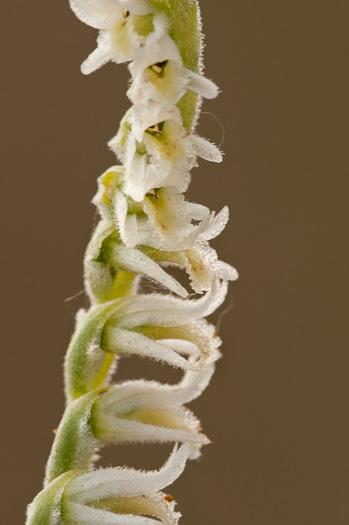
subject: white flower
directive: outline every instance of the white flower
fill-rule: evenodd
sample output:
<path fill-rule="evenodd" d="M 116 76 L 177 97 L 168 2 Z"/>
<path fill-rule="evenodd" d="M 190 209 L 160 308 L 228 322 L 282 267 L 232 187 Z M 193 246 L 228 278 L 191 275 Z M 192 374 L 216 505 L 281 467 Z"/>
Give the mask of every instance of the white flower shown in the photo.
<path fill-rule="evenodd" d="M 97 0 L 70 0 L 71 7 L 79 19 L 91 26 L 100 30 L 97 49 L 92 53 L 89 56 L 82 65 L 81 69 L 84 74 L 89 74 L 105 64 L 110 60 L 118 63 L 132 60 L 142 40 L 134 27 L 134 15 L 142 15 L 149 12 L 146 2 L 139 0 Z"/>
<path fill-rule="evenodd" d="M 203 372 L 187 372 L 185 377 L 181 383 L 174 385 L 165 385 L 152 381 L 129 381 L 111 387 L 105 391 L 101 390 L 101 395 L 94 404 L 91 421 L 95 432 L 95 436 L 101 445 L 113 443 L 115 444 L 135 442 L 190 442 L 190 459 L 197 459 L 200 455 L 200 447 L 210 442 L 200 431 L 200 421 L 187 409 L 182 406 L 198 397 L 207 386 L 214 371 L 213 364 Z"/>
<path fill-rule="evenodd" d="M 158 266 L 178 266 L 185 269 L 189 276 L 193 290 L 199 293 L 209 290 L 214 275 L 226 280 L 234 280 L 238 277 L 236 270 L 218 260 L 215 250 L 209 246 L 208 241 L 220 233 L 228 220 L 228 210 L 226 206 L 216 217 L 204 206 L 186 201 L 181 193 L 174 187 L 163 188 L 149 193 L 140 204 L 125 196 L 122 190 L 124 175 L 124 170 L 117 166 L 109 169 L 98 180 L 99 189 L 93 201 L 98 207 L 103 218 L 96 230 L 90 243 L 85 259 L 85 275 L 87 289 L 92 300 L 99 302 L 101 298 L 109 301 L 108 290 L 112 289 L 116 269 L 121 269 L 138 272 L 148 279 L 156 281 L 171 291 L 183 297 L 188 295 L 182 286 Z M 108 245 L 109 262 L 100 256 L 103 247 L 104 254 Z M 115 227 L 120 238 L 115 235 Z M 121 245 L 121 241 L 126 245 L 127 249 Z"/>
<path fill-rule="evenodd" d="M 65 486 L 64 495 L 63 512 L 69 521 L 76 520 L 79 525 L 94 525 L 98 523 L 105 525 L 156 525 L 160 523 L 143 515 L 153 515 L 160 519 L 164 525 L 176 525 L 180 515 L 174 512 L 174 504 L 165 494 L 156 492 L 171 484 L 178 478 L 184 469 L 188 453 L 188 445 L 183 445 L 177 450 L 176 446 L 165 466 L 158 471 L 142 472 L 131 469 L 119 468 L 104 469 L 78 474 Z"/>
<path fill-rule="evenodd" d="M 213 82 L 198 74 L 191 71 L 183 66 L 182 58 L 174 41 L 168 36 L 166 19 L 157 15 L 153 21 L 155 30 L 148 37 L 145 45 L 137 51 L 134 61 L 130 64 L 129 68 L 133 78 L 133 82 L 128 92 L 129 97 L 133 103 L 143 103 L 147 100 L 163 102 L 177 103 L 188 89 L 208 98 L 215 98 L 218 93 L 218 88 Z"/>
<path fill-rule="evenodd" d="M 227 283 L 216 278 L 212 283 L 211 289 L 200 299 L 181 299 L 161 294 L 149 294 L 114 300 L 104 304 L 92 306 L 88 312 L 82 310 L 78 312 L 76 328 L 68 349 L 65 364 L 65 381 L 67 399 L 73 400 L 104 384 L 108 371 L 105 365 L 107 352 L 110 367 L 112 363 L 110 356 L 123 354 L 130 355 L 135 354 L 164 362 L 186 370 L 203 370 L 220 356 L 218 349 L 220 342 L 209 325 L 202 319 L 215 311 L 224 300 L 227 290 Z M 174 346 L 171 340 L 178 340 Z"/>
<path fill-rule="evenodd" d="M 111 221 L 104 220 L 100 221 L 90 242 L 84 259 L 86 288 L 91 298 L 100 302 L 104 300 L 108 300 L 108 295 L 113 287 L 116 272 L 122 270 L 143 276 L 150 280 L 158 283 L 172 292 L 184 298 L 188 296 L 186 289 L 174 278 L 170 275 L 156 262 L 150 257 L 138 249 L 128 248 L 121 243 L 119 239 L 115 239 L 115 226 Z M 100 255 L 103 250 L 107 252 L 102 261 Z"/>
<path fill-rule="evenodd" d="M 171 496 L 159 491 L 174 482 L 184 470 L 189 451 L 189 444 L 184 444 L 179 449 L 176 445 L 166 464 L 160 470 L 145 472 L 123 468 L 113 468 L 94 470 L 72 470 L 63 474 L 51 482 L 44 490 L 40 492 L 28 508 L 26 525 L 37 525 L 45 522 L 54 525 L 58 525 L 64 522 L 75 523 L 82 525 L 144 525 L 177 525 L 180 514 L 174 511 L 174 502 Z M 155 516 L 156 520 L 144 516 Z"/>
<path fill-rule="evenodd" d="M 201 431 L 200 421 L 183 405 L 197 398 L 208 385 L 214 370 L 213 362 L 201 371 L 187 371 L 182 381 L 174 385 L 161 384 L 154 381 L 137 380 L 128 381 L 108 387 L 101 387 L 85 394 L 70 403 L 57 430 L 55 439 L 46 469 L 45 486 L 66 471 L 85 468 L 91 465 L 96 449 L 109 444 L 134 443 L 143 443 L 186 442 L 190 443 L 189 458 L 194 459 L 199 458 L 201 446 L 210 442 Z M 126 339 L 119 329 L 121 344 Z"/>
<path fill-rule="evenodd" d="M 137 243 L 162 250 L 177 251 L 195 248 L 196 244 L 216 237 L 224 228 L 228 220 L 229 214 L 228 208 L 224 207 L 218 215 L 211 213 L 207 207 L 186 201 L 183 195 L 173 185 L 156 191 L 156 196 L 149 195 L 143 202 L 143 208 L 148 220 L 138 220 L 138 238 Z"/>
<path fill-rule="evenodd" d="M 116 136 L 109 141 L 109 146 L 124 164 L 125 168 L 123 191 L 137 202 L 141 202 L 150 190 L 167 186 L 175 186 L 179 192 L 183 193 L 188 187 L 190 180 L 190 170 L 197 165 L 196 160 L 197 155 L 212 162 L 221 162 L 222 156 L 218 148 L 208 141 L 189 132 L 183 127 L 180 113 L 177 107 L 166 104 L 160 105 L 154 101 L 144 105 L 136 105 L 127 113 Z"/>
<path fill-rule="evenodd" d="M 131 10 L 133 14 L 142 15 L 150 12 L 149 6 L 142 0 L 70 0 L 70 5 L 76 16 L 86 24 L 98 29 L 104 29 L 116 19 L 117 19 L 119 10 Z"/>
<path fill-rule="evenodd" d="M 166 363 L 176 367 L 197 372 L 204 371 L 220 357 L 219 347 L 222 342 L 215 335 L 214 327 L 202 319 L 169 327 L 156 324 L 149 324 L 127 328 L 120 328 L 117 323 L 110 323 L 105 329 L 105 344 L 107 349 L 112 352 L 117 352 L 126 355 L 136 354 L 142 357 L 146 357 Z"/>
<path fill-rule="evenodd" d="M 227 281 L 221 281 L 217 276 L 213 281 L 210 290 L 198 299 L 180 299 L 175 297 L 157 293 L 135 296 L 124 302 L 121 310 L 117 312 L 118 322 L 119 326 L 126 329 L 133 329 L 137 327 L 146 325 L 166 327 L 181 326 L 179 325 L 187 324 L 211 315 L 224 301 L 227 291 Z"/>

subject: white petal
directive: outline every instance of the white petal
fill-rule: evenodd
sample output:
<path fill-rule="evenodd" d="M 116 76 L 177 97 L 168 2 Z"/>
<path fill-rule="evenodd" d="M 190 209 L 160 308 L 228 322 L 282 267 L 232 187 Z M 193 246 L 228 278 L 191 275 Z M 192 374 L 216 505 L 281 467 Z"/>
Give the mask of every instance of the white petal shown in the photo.
<path fill-rule="evenodd" d="M 69 502 L 65 502 L 64 507 L 65 512 L 70 523 L 75 523 L 79 525 L 155 525 L 159 525 L 160 521 L 145 517 L 126 514 L 116 514 L 100 509 L 95 508 L 77 503 Z"/>
<path fill-rule="evenodd" d="M 151 12 L 150 6 L 145 2 L 141 0 L 70 0 L 70 6 L 78 18 L 85 23 L 97 29 L 106 29 L 111 27 L 120 17 L 120 12 L 122 8 L 130 11 L 134 14 L 143 15 Z"/>
<path fill-rule="evenodd" d="M 109 200 L 110 194 L 110 190 L 113 192 L 116 188 L 117 184 L 116 180 L 120 180 L 119 179 L 124 171 L 122 166 L 114 165 L 107 169 L 97 180 L 98 184 L 98 188 L 97 192 L 93 198 L 91 202 L 97 207 L 100 214 L 103 219 L 112 219 L 112 211 Z M 108 179 L 111 174 L 113 177 L 112 187 L 110 187 L 109 183 L 105 183 L 107 177 Z M 107 197 L 107 202 L 105 202 L 105 197 Z"/>
<path fill-rule="evenodd" d="M 188 431 L 176 428 L 167 428 L 163 426 L 152 425 L 137 421 L 114 417 L 100 415 L 98 425 L 106 430 L 98 436 L 101 444 L 140 443 L 169 443 L 173 442 L 186 443 L 196 443 L 202 445 L 208 444 L 210 441 L 206 436 L 195 431 Z M 185 425 L 184 414 L 181 414 L 181 424 Z M 196 427 L 200 423 L 195 419 Z"/>
<path fill-rule="evenodd" d="M 112 497 L 122 497 L 135 496 L 147 494 L 160 490 L 174 482 L 180 475 L 183 472 L 188 455 L 188 447 L 185 443 L 178 450 L 176 445 L 167 463 L 158 471 L 143 472 L 130 469 L 115 468 L 98 470 L 90 472 L 85 472 L 75 477 L 69 484 L 65 492 L 68 498 L 77 502 L 86 503 Z"/>
<path fill-rule="evenodd" d="M 219 90 L 216 84 L 202 75 L 200 75 L 189 70 L 186 70 L 186 73 L 189 79 L 188 88 L 193 91 L 201 95 L 205 98 L 210 99 L 217 97 Z"/>
<path fill-rule="evenodd" d="M 146 156 L 136 153 L 135 154 L 126 172 L 125 181 L 123 185 L 123 191 L 137 202 L 141 202 L 145 195 L 148 190 L 145 185 L 145 180 Z"/>
<path fill-rule="evenodd" d="M 154 10 L 149 3 L 144 1 L 145 0 L 118 0 L 119 3 L 122 8 L 131 11 L 133 15 L 134 14 L 139 15 L 143 15 L 148 14 L 154 11 Z"/>
<path fill-rule="evenodd" d="M 176 104 L 183 96 L 187 90 L 188 79 L 183 74 L 183 67 L 177 62 L 169 60 L 165 67 L 165 72 L 163 77 L 157 77 L 150 69 L 146 69 L 134 79 L 134 81 L 128 91 L 127 95 L 133 103 L 138 104 L 145 100 L 153 100 L 162 103 L 165 101 L 169 104 Z"/>
<path fill-rule="evenodd" d="M 138 231 L 137 218 L 135 214 L 131 214 L 126 217 L 123 231 L 120 231 L 121 237 L 125 244 L 128 248 L 132 248 L 136 246 L 138 241 Z"/>
<path fill-rule="evenodd" d="M 173 40 L 165 34 L 160 41 L 155 42 L 140 49 L 136 56 L 134 61 L 130 66 L 130 71 L 134 77 L 141 74 L 146 68 L 156 63 L 165 61 L 166 60 L 173 60 L 182 64 L 182 60 L 177 47 Z"/>
<path fill-rule="evenodd" d="M 154 10 L 148 2 L 143 0 L 115 0 L 120 6 L 122 8 L 125 10 L 129 10 L 132 14 L 141 15 L 152 13 Z"/>
<path fill-rule="evenodd" d="M 158 14 L 154 17 L 153 21 L 154 31 L 149 34 L 147 38 L 147 45 L 151 45 L 154 42 L 156 42 L 160 40 L 164 35 L 168 33 L 169 25 L 169 21 L 167 17 L 163 14 Z"/>
<path fill-rule="evenodd" d="M 195 368 L 195 366 L 189 362 L 170 347 L 165 344 L 155 341 L 144 335 L 139 333 L 118 328 L 110 325 L 106 330 L 105 335 L 105 339 L 108 351 L 112 352 L 132 355 L 133 353 L 144 357 L 148 357 L 156 360 L 165 362 L 173 366 L 185 369 Z"/>
<path fill-rule="evenodd" d="M 184 200 L 183 203 L 184 208 L 186 209 L 186 213 L 190 223 L 192 219 L 193 219 L 202 221 L 210 215 L 210 211 L 209 210 L 206 206 L 196 203 L 189 202 Z"/>
<path fill-rule="evenodd" d="M 136 157 L 137 146 L 136 141 L 133 135 L 130 132 L 127 138 L 125 157 L 125 165 L 128 175 L 131 168 L 132 163 L 134 160 L 135 155 Z M 115 138 L 110 141 L 109 145 L 110 145 L 118 140 L 118 135 L 120 134 L 117 134 Z M 142 179 L 142 175 L 141 175 L 137 178 Z M 144 173 L 144 168 L 143 166 L 142 172 Z M 137 169 L 136 172 L 138 171 Z"/>
<path fill-rule="evenodd" d="M 218 274 L 220 278 L 229 281 L 234 281 L 238 279 L 239 275 L 236 269 L 230 265 L 222 261 L 218 261 L 219 267 Z"/>
<path fill-rule="evenodd" d="M 85 256 L 85 260 L 88 262 L 92 261 L 97 258 L 98 258 L 103 240 L 113 233 L 115 231 L 115 227 L 112 221 L 107 219 L 103 219 L 98 222 L 96 229 L 94 231 L 86 252 Z"/>
<path fill-rule="evenodd" d="M 173 186 L 161 189 L 161 196 L 160 203 L 167 203 L 158 205 L 157 201 L 153 201 L 149 199 L 145 199 L 143 205 L 144 212 L 147 214 L 149 220 L 141 225 L 139 229 L 139 244 L 143 244 L 158 249 L 172 252 L 189 249 L 194 245 L 199 235 L 207 229 L 212 219 L 208 209 L 204 206 L 198 205 L 185 201 L 183 195 Z M 197 225 L 192 224 L 192 219 L 202 221 Z"/>
<path fill-rule="evenodd" d="M 198 300 L 183 300 L 158 294 L 151 294 L 144 296 L 139 296 L 134 298 L 124 307 L 122 312 L 118 318 L 119 326 L 128 329 L 138 326 L 146 325 L 165 326 L 176 326 L 189 323 L 209 315 L 217 308 L 221 305 L 224 300 L 227 290 L 225 282 L 219 284 L 218 280 L 214 280 L 212 284 L 211 290 Z"/>
<path fill-rule="evenodd" d="M 133 514 L 115 514 L 118 518 L 117 524 L 124 525 L 158 524 L 163 522 L 163 525 L 177 525 L 180 514 L 174 511 L 175 501 L 168 502 L 165 493 L 161 492 L 158 492 L 136 497 L 130 497 L 128 500 L 122 499 L 124 513 L 128 508 Z M 93 503 L 93 511 L 99 508 L 104 511 L 114 513 L 118 506 L 119 498 L 111 498 L 111 499 Z M 89 514 L 88 520 L 93 518 L 93 525 L 97 523 L 105 523 L 102 515 Z M 77 518 L 84 514 L 81 504 L 75 504 L 78 506 L 75 509 L 69 505 L 68 512 L 77 512 Z M 160 521 L 153 521 L 151 518 L 147 518 L 135 515 L 139 507 L 139 514 L 151 516 L 156 516 Z M 71 518 L 76 514 L 70 514 Z"/>
<path fill-rule="evenodd" d="M 218 349 L 221 344 L 220 338 L 216 336 L 214 327 L 205 320 L 200 320 L 195 323 L 173 327 L 150 327 L 143 326 L 141 329 L 143 334 L 153 338 L 174 350 L 180 354 L 188 357 L 189 362 L 195 365 L 190 369 L 198 371 L 206 370 L 208 366 L 216 361 L 220 357 L 220 353 Z"/>
<path fill-rule="evenodd" d="M 130 196 L 131 198 L 137 202 L 141 202 L 144 198 L 146 194 L 151 188 L 149 187 L 145 187 L 145 185 L 144 184 L 134 183 L 131 181 L 126 181 L 123 186 L 123 189 L 126 195 Z M 139 239 L 139 235 L 138 238 L 138 243 L 140 242 Z"/>
<path fill-rule="evenodd" d="M 196 345 L 190 341 L 179 339 L 161 339 L 162 343 L 168 347 L 181 355 L 191 356 L 193 358 L 198 359 L 200 354 L 200 353 Z"/>
<path fill-rule="evenodd" d="M 168 502 L 166 496 L 163 492 L 157 492 L 152 494 L 148 494 L 146 497 L 150 504 L 155 505 L 154 514 L 150 514 L 155 516 L 155 509 L 156 511 L 156 516 L 161 519 L 164 525 L 177 525 L 180 517 L 180 513 L 174 511 L 175 505 L 175 501 Z"/>
<path fill-rule="evenodd" d="M 207 387 L 211 379 L 215 369 L 214 364 L 210 364 L 204 371 L 186 371 L 182 381 L 176 385 L 161 384 L 154 381 L 136 380 L 127 381 L 119 385 L 115 385 L 99 400 L 101 411 L 106 409 L 106 417 L 122 417 L 122 413 L 129 413 L 136 410 L 145 409 L 158 409 L 179 410 L 181 406 L 190 402 L 198 398 Z M 203 443 L 207 443 L 207 438 L 202 435 L 195 437 L 191 436 L 187 436 L 187 441 L 194 441 Z M 135 430 L 134 436 L 130 433 L 129 441 L 138 440 L 138 434 Z M 149 435 L 156 441 L 156 436 L 149 429 L 144 436 Z M 190 418 L 192 418 L 195 425 L 197 421 L 190 412 Z M 180 415 L 186 423 L 186 413 Z M 118 426 L 114 424 L 116 433 L 118 433 Z M 159 441 L 163 441 L 162 437 Z"/>
<path fill-rule="evenodd" d="M 127 237 L 125 234 L 125 225 L 128 209 L 127 201 L 125 195 L 121 192 L 117 192 L 114 198 L 114 207 L 115 221 L 119 230 L 121 238 L 128 247 L 130 245 L 126 241 L 125 237 Z"/>
<path fill-rule="evenodd" d="M 97 2 L 94 0 L 70 0 L 70 4 L 71 8 L 79 19 L 85 23 L 95 28 L 100 29 L 108 28 L 117 20 L 120 15 L 120 8 L 118 0 L 100 0 Z"/>
<path fill-rule="evenodd" d="M 150 102 L 147 104 L 137 104 L 133 106 L 132 123 L 132 132 L 138 142 L 142 142 L 144 131 L 151 126 L 155 125 L 166 120 L 174 120 L 180 124 L 183 122 L 179 110 L 176 105 L 160 104 L 157 102 Z"/>
<path fill-rule="evenodd" d="M 149 100 L 157 101 L 160 103 L 165 101 L 169 104 L 176 104 L 185 93 L 187 89 L 188 79 L 182 64 L 182 60 L 177 47 L 173 41 L 168 35 L 164 35 L 159 41 L 141 48 L 137 51 L 135 61 L 130 64 L 129 68 L 133 78 L 133 82 L 127 93 L 128 97 L 136 104 L 139 103 L 144 104 L 144 101 Z M 158 78 L 153 72 L 149 70 L 149 66 L 167 61 L 163 78 Z"/>
<path fill-rule="evenodd" d="M 213 299 L 210 305 L 205 314 L 205 317 L 210 315 L 217 309 L 221 306 L 225 299 L 228 289 L 228 285 L 226 281 L 222 281 L 220 285 L 218 285 L 218 278 L 217 280 L 217 292 L 214 294 Z"/>
<path fill-rule="evenodd" d="M 206 160 L 218 163 L 222 161 L 222 155 L 218 147 L 211 143 L 207 140 L 200 137 L 196 135 L 191 135 L 191 140 L 192 146 L 196 154 L 200 157 Z"/>
<path fill-rule="evenodd" d="M 107 416 L 122 417 L 123 414 L 128 414 L 133 411 L 141 409 L 177 409 L 183 405 L 192 401 L 201 395 L 208 385 L 214 372 L 214 363 L 202 371 L 187 371 L 183 379 L 180 383 L 172 385 L 166 384 L 161 384 L 155 381 L 137 380 L 132 380 L 110 387 L 107 393 L 98 399 L 99 407 Z"/>
<path fill-rule="evenodd" d="M 119 328 L 118 324 L 119 320 L 117 319 L 112 323 L 107 325 L 104 331 L 104 347 L 106 351 L 117 353 L 135 354 L 161 361 L 186 370 L 206 370 L 207 366 L 216 361 L 220 356 L 219 347 L 221 343 L 220 339 L 216 337 L 212 326 L 205 321 L 201 321 L 194 324 L 185 325 L 174 327 L 162 327 L 160 331 L 155 327 L 143 327 L 140 333 Z M 186 356 L 185 360 L 182 355 Z"/>
<path fill-rule="evenodd" d="M 179 282 L 166 272 L 155 262 L 149 257 L 140 251 L 136 249 L 124 247 L 120 244 L 117 244 L 114 249 L 113 255 L 116 265 L 120 265 L 123 269 L 140 274 L 163 285 L 166 288 L 184 298 L 188 296 L 188 293 Z"/>
<path fill-rule="evenodd" d="M 207 244 L 209 243 L 200 243 L 195 248 L 184 250 L 187 257 L 186 270 L 189 276 L 192 288 L 198 293 L 202 293 L 210 289 L 212 281 L 218 270 L 217 257 L 216 251 Z"/>
<path fill-rule="evenodd" d="M 183 404 L 190 402 L 200 396 L 205 389 L 208 385 L 210 381 L 215 369 L 214 364 L 212 364 L 206 370 L 201 372 L 191 371 L 186 372 L 185 376 L 174 393 L 179 401 Z"/>
<path fill-rule="evenodd" d="M 214 238 L 218 236 L 222 232 L 226 225 L 229 219 L 229 208 L 225 205 L 220 212 L 210 222 L 208 226 L 200 235 L 200 240 L 209 240 Z"/>
<path fill-rule="evenodd" d="M 86 75 L 90 74 L 104 65 L 111 60 L 112 56 L 109 47 L 101 45 L 98 46 L 87 58 L 81 65 L 81 72 Z"/>

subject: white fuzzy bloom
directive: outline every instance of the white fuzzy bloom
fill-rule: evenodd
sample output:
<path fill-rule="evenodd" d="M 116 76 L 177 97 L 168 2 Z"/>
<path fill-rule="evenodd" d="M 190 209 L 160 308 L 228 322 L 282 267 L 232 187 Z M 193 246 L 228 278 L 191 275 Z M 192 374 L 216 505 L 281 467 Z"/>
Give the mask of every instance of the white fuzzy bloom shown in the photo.
<path fill-rule="evenodd" d="M 132 469 L 120 468 L 101 469 L 92 471 L 73 471 L 63 474 L 50 483 L 35 499 L 28 508 L 26 525 L 40 525 L 44 522 L 53 525 L 59 525 L 67 522 L 82 525 L 142 525 L 155 525 L 161 523 L 165 525 L 176 525 L 180 516 L 174 509 L 173 498 L 160 491 L 175 481 L 183 471 L 189 452 L 189 444 L 184 444 L 179 448 L 175 446 L 173 452 L 164 466 L 158 471 L 143 472 Z M 153 516 L 158 519 L 147 518 L 143 515 Z"/>
<path fill-rule="evenodd" d="M 152 101 L 147 104 L 136 104 L 126 117 L 117 134 L 108 143 L 110 147 L 123 163 L 125 168 L 123 190 L 125 194 L 140 202 L 151 189 L 169 186 L 175 186 L 179 192 L 183 193 L 188 187 L 190 180 L 190 170 L 197 165 L 197 156 L 213 162 L 221 162 L 222 156 L 218 148 L 207 140 L 189 132 L 183 127 L 180 112 L 176 106 Z"/>
<path fill-rule="evenodd" d="M 129 67 L 134 82 L 128 92 L 129 97 L 133 103 L 144 103 L 144 100 L 153 100 L 161 103 L 166 102 L 175 105 L 188 90 L 195 92 L 206 98 L 215 98 L 218 93 L 218 88 L 214 83 L 201 75 L 193 72 L 183 66 L 183 62 L 177 47 L 172 39 L 168 36 L 166 18 L 158 16 L 154 19 L 155 30 L 149 35 L 145 45 L 138 50 L 134 60 Z"/>
<path fill-rule="evenodd" d="M 70 0 L 71 7 L 79 19 L 91 26 L 100 30 L 97 48 L 85 61 L 81 67 L 83 73 L 88 74 L 94 71 L 110 61 L 120 63 L 132 60 L 136 51 L 141 44 L 141 40 L 134 29 L 133 24 L 133 19 L 134 15 L 145 15 L 149 10 L 147 3 L 141 0 L 97 0 Z"/>
<path fill-rule="evenodd" d="M 164 385 L 154 381 L 129 381 L 110 387 L 107 392 L 98 399 L 95 405 L 95 413 L 94 426 L 101 445 L 113 443 L 115 444 L 135 442 L 176 442 L 189 443 L 189 459 L 195 459 L 200 456 L 200 450 L 201 446 L 210 442 L 206 436 L 200 433 L 201 426 L 199 421 L 194 414 L 183 406 L 199 396 L 206 387 L 209 382 L 214 370 L 214 366 L 210 365 L 202 372 L 187 371 L 181 383 L 174 385 Z"/>

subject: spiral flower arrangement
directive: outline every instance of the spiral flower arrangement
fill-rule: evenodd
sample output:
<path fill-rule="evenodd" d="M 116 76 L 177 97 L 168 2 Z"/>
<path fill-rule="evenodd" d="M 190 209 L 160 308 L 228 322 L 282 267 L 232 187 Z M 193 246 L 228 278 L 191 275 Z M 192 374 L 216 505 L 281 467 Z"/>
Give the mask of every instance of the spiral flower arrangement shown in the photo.
<path fill-rule="evenodd" d="M 85 285 L 91 307 L 78 312 L 76 326 L 65 360 L 65 385 L 67 406 L 56 435 L 46 469 L 45 486 L 28 508 L 27 525 L 104 525 L 177 524 L 180 514 L 174 511 L 174 501 L 161 491 L 182 473 L 187 459 L 199 458 L 201 446 L 210 441 L 201 431 L 200 422 L 184 405 L 199 396 L 209 383 L 219 352 L 220 340 L 215 334 L 215 328 L 204 319 L 221 305 L 226 295 L 228 281 L 236 279 L 238 273 L 230 266 L 220 260 L 208 242 L 222 231 L 228 219 L 227 207 L 216 215 L 203 206 L 186 201 L 183 195 L 190 183 L 190 170 L 197 165 L 197 156 L 217 163 L 223 159 L 217 147 L 194 133 L 202 97 L 213 98 L 219 93 L 216 85 L 202 74 L 200 20 L 197 0 L 70 0 L 71 7 L 79 19 L 100 31 L 97 48 L 82 65 L 82 73 L 89 74 L 109 61 L 127 62 L 133 80 L 127 94 L 133 104 L 122 120 L 118 133 L 108 144 L 122 163 L 108 169 L 98 180 L 98 191 L 94 199 L 100 215 L 100 220 L 89 244 L 84 261 Z M 146 472 L 123 468 L 93 469 L 93 459 L 104 444 L 174 442 L 174 449 L 166 464 L 158 471 Z M 117 362 L 121 355 L 136 355 L 160 361 L 184 371 L 183 379 L 176 385 L 161 384 L 155 381 L 135 380 L 110 384 Z M 188 292 L 166 269 L 174 266 L 181 268 L 188 274 L 192 291 Z M 163 293 L 142 293 L 141 279 L 146 279 L 163 287 Z"/>

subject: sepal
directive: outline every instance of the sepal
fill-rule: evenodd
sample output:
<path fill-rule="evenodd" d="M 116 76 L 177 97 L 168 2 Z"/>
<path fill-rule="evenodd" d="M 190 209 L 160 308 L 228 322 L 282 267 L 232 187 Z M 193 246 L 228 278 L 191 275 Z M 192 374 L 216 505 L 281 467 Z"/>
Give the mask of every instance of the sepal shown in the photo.
<path fill-rule="evenodd" d="M 158 471 L 153 471 L 143 472 L 132 469 L 120 468 L 110 468 L 78 473 L 65 488 L 65 497 L 77 503 L 84 504 L 89 504 L 103 499 L 117 497 L 130 497 L 153 493 L 173 483 L 180 475 L 184 469 L 188 455 L 188 445 L 185 444 L 180 447 L 175 446 L 173 452 L 164 466 Z"/>
<path fill-rule="evenodd" d="M 149 12 L 149 7 L 144 0 L 98 0 L 98 3 L 94 0 L 70 0 L 70 7 L 78 18 L 83 22 L 92 27 L 99 29 L 107 29 L 111 27 L 118 18 L 121 11 L 131 10 L 133 14 L 143 15 Z"/>
<path fill-rule="evenodd" d="M 149 280 L 158 283 L 172 292 L 184 298 L 189 294 L 182 285 L 150 257 L 138 249 L 126 247 L 122 243 L 113 223 L 101 220 L 98 225 L 87 249 L 84 262 L 86 287 L 92 301 L 100 303 L 111 300 L 127 295 L 127 289 L 125 285 L 129 284 L 130 295 L 132 291 L 132 282 L 136 275 L 145 277 Z M 122 280 L 120 272 L 125 272 Z"/>

